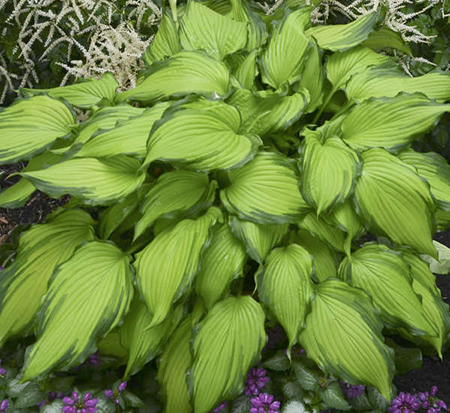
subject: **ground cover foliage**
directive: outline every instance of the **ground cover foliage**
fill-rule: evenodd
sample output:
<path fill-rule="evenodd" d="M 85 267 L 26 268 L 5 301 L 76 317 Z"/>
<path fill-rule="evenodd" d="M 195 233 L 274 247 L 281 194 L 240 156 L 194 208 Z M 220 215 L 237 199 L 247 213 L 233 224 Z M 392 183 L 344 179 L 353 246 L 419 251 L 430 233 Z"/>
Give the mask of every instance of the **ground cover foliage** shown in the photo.
<path fill-rule="evenodd" d="M 70 202 L 21 235 L 16 257 L 1 273 L 0 344 L 6 347 L 18 337 L 27 337 L 30 345 L 19 352 L 23 369 L 7 369 L 7 379 L 15 379 L 12 393 L 17 396 L 21 385 L 54 379 L 56 372 L 70 372 L 98 351 L 100 356 L 125 367 L 110 385 L 120 407 L 139 407 L 140 402 L 122 385 L 155 359 L 164 408 L 167 413 L 204 413 L 218 408 L 239 411 L 260 408 L 277 411 L 281 399 L 287 412 L 300 408 L 370 411 L 385 411 L 397 393 L 392 384 L 393 375 L 416 366 L 422 352 L 441 356 L 448 344 L 450 316 L 430 269 L 448 271 L 448 249 L 431 240 L 437 229 L 450 229 L 450 166 L 438 153 L 417 151 L 421 138 L 450 108 L 450 73 L 438 69 L 417 77 L 408 77 L 397 60 L 377 51 L 387 47 L 406 48 L 396 33 L 381 29 L 382 16 L 378 9 L 344 25 L 311 25 L 312 7 L 295 0 L 287 1 L 267 16 L 256 3 L 233 1 L 190 2 L 165 9 L 157 35 L 143 57 L 148 68 L 139 74 L 136 87 L 117 93 L 118 83 L 112 74 L 53 89 L 20 89 L 21 98 L 0 112 L 0 164 L 29 161 L 18 182 L 0 194 L 0 207 L 21 207 L 37 189 L 55 198 L 70 194 Z M 259 371 L 242 394 L 247 372 L 261 361 L 274 374 L 270 389 L 277 399 L 260 393 Z M 93 404 L 91 395 L 102 390 L 95 386 L 69 399 L 46 399 L 48 412 L 81 403 Z M 276 347 L 267 347 L 266 325 L 281 325 L 287 337 Z M 33 407 L 43 396 L 41 388 L 36 396 L 11 408 Z M 103 399 L 99 410 L 114 411 L 118 405 Z"/>

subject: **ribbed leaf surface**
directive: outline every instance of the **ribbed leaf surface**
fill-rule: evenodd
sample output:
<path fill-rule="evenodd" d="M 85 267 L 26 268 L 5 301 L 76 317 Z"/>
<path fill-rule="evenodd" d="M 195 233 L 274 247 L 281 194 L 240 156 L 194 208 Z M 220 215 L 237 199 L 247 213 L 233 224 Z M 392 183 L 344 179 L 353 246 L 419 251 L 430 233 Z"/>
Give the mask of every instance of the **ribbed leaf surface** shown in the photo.
<path fill-rule="evenodd" d="M 388 48 L 391 48 L 399 50 L 412 57 L 412 52 L 408 42 L 405 41 L 402 36 L 401 33 L 393 30 L 384 25 L 382 26 L 372 32 L 368 38 L 360 45 L 376 50 L 380 50 Z"/>

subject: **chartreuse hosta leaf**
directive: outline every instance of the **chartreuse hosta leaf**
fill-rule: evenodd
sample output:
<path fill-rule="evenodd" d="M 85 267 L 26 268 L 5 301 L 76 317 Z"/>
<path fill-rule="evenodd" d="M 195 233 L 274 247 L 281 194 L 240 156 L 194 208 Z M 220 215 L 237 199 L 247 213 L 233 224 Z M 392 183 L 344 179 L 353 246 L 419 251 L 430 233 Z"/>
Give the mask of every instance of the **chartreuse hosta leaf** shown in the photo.
<path fill-rule="evenodd" d="M 368 244 L 343 260 L 339 268 L 339 277 L 352 285 L 363 289 L 370 294 L 376 307 L 380 309 L 382 318 L 389 327 L 405 327 L 414 335 L 422 335 L 437 336 L 438 332 L 432 323 L 426 318 L 419 298 L 415 293 L 412 287 L 412 281 L 407 264 L 402 260 L 400 256 L 384 245 Z"/>
<path fill-rule="evenodd" d="M 257 360 L 266 342 L 266 336 L 264 328 L 265 315 L 259 303 L 249 296 L 242 296 L 238 297 L 230 297 L 216 304 L 201 323 L 193 345 L 193 355 L 194 359 L 191 374 L 188 379 L 192 389 L 193 408 L 196 413 L 205 413 L 218 404 L 221 400 L 235 398 L 242 392 L 244 379 L 248 370 Z"/>
<path fill-rule="evenodd" d="M 44 373 L 56 366 L 62 369 L 68 369 L 82 362 L 87 356 L 95 351 L 95 341 L 104 336 L 116 326 L 128 310 L 133 294 L 132 273 L 129 257 L 112 244 L 93 241 L 81 247 L 69 260 L 59 267 L 53 276 L 48 291 L 44 297 L 38 316 L 38 326 L 37 341 L 27 353 L 22 381 L 27 381 Z"/>
<path fill-rule="evenodd" d="M 316 208 L 318 214 L 320 214 L 334 205 L 342 203 L 353 191 L 358 169 L 359 160 L 357 154 L 344 143 L 340 137 L 333 136 L 321 142 L 316 135 L 310 134 L 306 134 L 300 151 L 301 155 L 301 172 L 302 194 L 305 200 Z"/>
<path fill-rule="evenodd" d="M 19 174 L 30 180 L 34 186 L 43 192 L 55 197 L 69 193 L 83 199 L 85 204 L 94 205 L 108 204 L 133 192 L 141 186 L 145 179 L 145 171 L 139 172 L 140 161 L 123 155 L 106 159 L 86 158 L 72 159 L 59 163 L 41 171 L 23 172 Z"/>
<path fill-rule="evenodd" d="M 283 154 L 268 152 L 260 152 L 253 160 L 239 169 L 230 171 L 229 173 L 231 185 L 221 191 L 220 196 L 223 204 L 230 213 L 238 214 L 239 218 L 263 224 L 279 224 L 297 221 L 310 208 L 301 196 L 299 188 L 298 178 L 291 162 Z"/>
<path fill-rule="evenodd" d="M 233 74 L 238 81 L 242 88 L 249 89 L 253 88 L 254 81 L 258 71 L 257 64 L 258 50 L 254 50 L 245 57 L 236 69 Z"/>
<path fill-rule="evenodd" d="M 209 182 L 208 175 L 192 171 L 179 170 L 165 173 L 158 179 L 155 185 L 146 195 L 145 200 L 141 208 L 142 216 L 136 224 L 134 239 L 137 239 L 147 228 L 153 224 L 156 219 L 163 216 L 168 218 L 177 216 L 181 213 L 200 211 L 212 205 L 217 185 L 216 181 Z"/>
<path fill-rule="evenodd" d="M 155 238 L 144 250 L 137 254 L 137 258 L 134 264 L 136 269 L 139 287 L 143 297 L 152 316 L 151 327 L 163 322 L 169 313 L 173 303 L 179 298 L 192 283 L 194 276 L 198 273 L 201 254 L 203 250 L 207 245 L 210 239 L 210 228 L 223 216 L 218 208 L 212 207 L 202 216 L 196 220 L 186 219 L 180 222 L 174 227 L 166 230 L 159 234 Z"/>
<path fill-rule="evenodd" d="M 398 32 L 396 32 L 384 25 L 377 29 L 373 31 L 367 39 L 360 45 L 376 50 L 381 50 L 387 48 L 391 48 L 399 50 L 411 56 L 412 56 L 412 52 L 407 42 L 403 41 L 402 35 Z"/>
<path fill-rule="evenodd" d="M 334 25 L 325 25 L 313 27 L 307 30 L 306 35 L 314 37 L 321 48 L 333 51 L 344 51 L 356 46 L 366 40 L 373 30 L 374 27 L 378 21 L 378 12 L 373 12 L 367 14 L 348 24 Z"/>
<path fill-rule="evenodd" d="M 11 106 L 0 111 L 0 164 L 12 163 L 19 160 L 28 159 L 32 156 L 42 153 L 58 138 L 63 138 L 69 136 L 72 127 L 75 126 L 75 116 L 68 106 L 61 101 L 47 96 L 37 96 L 27 99 L 19 100 Z"/>
<path fill-rule="evenodd" d="M 230 219 L 230 225 L 233 232 L 246 246 L 248 255 L 260 264 L 262 265 L 269 251 L 280 243 L 285 235 L 288 233 L 289 227 L 288 223 L 277 225 L 262 225 L 249 221 L 241 220 L 235 216 Z"/>
<path fill-rule="evenodd" d="M 186 380 L 188 371 L 192 363 L 191 345 L 192 335 L 192 317 L 188 316 L 178 327 L 171 336 L 161 355 L 159 364 L 157 377 L 162 389 L 165 401 L 165 413 L 181 413 L 179 412 L 191 413 L 192 409 Z"/>
<path fill-rule="evenodd" d="M 408 245 L 420 252 L 436 257 L 436 251 L 432 242 L 433 227 L 432 216 L 434 209 L 434 202 L 431 196 L 429 187 L 420 177 L 401 161 L 383 149 L 372 149 L 362 154 L 363 162 L 362 172 L 355 187 L 355 196 L 359 210 L 359 214 L 372 232 L 385 234 L 394 242 L 401 245 Z"/>
<path fill-rule="evenodd" d="M 264 264 L 256 274 L 257 285 L 259 296 L 262 301 L 283 327 L 286 332 L 289 339 L 289 349 L 297 342 L 297 338 L 300 331 L 304 326 L 307 309 L 313 293 L 313 286 L 310 278 L 312 273 L 312 260 L 308 251 L 297 244 L 292 244 L 288 246 L 275 249 L 269 254 Z"/>
<path fill-rule="evenodd" d="M 247 26 L 246 22 L 239 22 L 216 12 L 196 1 L 189 0 L 187 6 L 186 12 L 181 22 L 180 31 L 181 44 L 184 50 L 204 50 L 210 55 L 219 59 L 223 59 L 228 54 L 235 52 L 244 48 L 247 42 Z"/>
<path fill-rule="evenodd" d="M 200 271 L 196 278 L 195 285 L 196 292 L 203 297 L 207 308 L 210 308 L 224 296 L 231 281 L 243 275 L 244 266 L 247 260 L 247 256 L 244 244 L 234 236 L 228 223 L 224 223 L 213 228 L 211 243 L 203 254 Z"/>
<path fill-rule="evenodd" d="M 120 336 L 121 342 L 128 351 L 128 360 L 126 369 L 124 375 L 124 379 L 128 379 L 133 374 L 141 370 L 144 365 L 155 357 L 161 350 L 165 342 L 173 331 L 177 326 L 182 316 L 182 307 L 177 307 L 172 315 L 159 325 L 149 328 L 152 318 L 144 302 L 139 299 L 135 299 L 131 305 L 130 311 L 126 316 L 123 324 L 120 329 Z"/>
<path fill-rule="evenodd" d="M 364 291 L 350 286 L 342 281 L 331 279 L 317 285 L 315 297 L 311 305 L 311 310 L 306 319 L 306 327 L 300 335 L 299 340 L 310 358 L 316 362 L 322 369 L 349 382 L 362 383 L 376 387 L 386 399 L 390 400 L 391 396 L 390 392 L 391 382 L 394 371 L 394 357 L 393 350 L 386 346 L 381 333 L 383 326 L 370 299 Z"/>
<path fill-rule="evenodd" d="M 72 85 L 47 89 L 21 89 L 21 92 L 26 95 L 48 94 L 50 96 L 54 98 L 62 98 L 66 100 L 71 104 L 80 108 L 87 109 L 104 101 L 111 103 L 114 99 L 117 87 L 119 86 L 113 75 L 110 73 L 106 73 L 100 80 L 92 79 L 87 79 L 81 82 Z"/>
<path fill-rule="evenodd" d="M 278 26 L 274 27 L 271 38 L 261 58 L 261 73 L 263 82 L 268 84 L 276 89 L 287 83 L 291 84 L 300 79 L 306 53 L 312 44 L 305 34 L 305 29 L 309 25 L 311 8 L 309 7 L 304 7 L 288 14 Z"/>
<path fill-rule="evenodd" d="M 171 57 L 164 62 L 153 64 L 149 70 L 150 74 L 135 88 L 118 94 L 116 98 L 118 102 L 128 99 L 145 102 L 165 98 L 174 95 L 180 96 L 194 93 L 203 94 L 211 98 L 216 94 L 222 97 L 228 93 L 229 81 L 229 72 L 226 65 L 207 55 L 206 53 L 198 51 L 182 51 Z"/>
<path fill-rule="evenodd" d="M 8 338 L 19 333 L 32 322 L 43 296 L 47 290 L 47 285 L 51 275 L 57 266 L 69 259 L 79 245 L 94 238 L 94 221 L 89 214 L 79 210 L 69 210 L 58 215 L 48 223 L 36 225 L 26 232 L 20 238 L 17 258 L 13 264 L 2 271 L 2 276 L 0 284 L 0 300 L 2 304 L 0 308 L 0 345 Z"/>
<path fill-rule="evenodd" d="M 422 94 L 401 94 L 393 98 L 383 98 L 371 99 L 356 106 L 346 118 L 342 124 L 343 138 L 348 145 L 355 149 L 365 150 L 374 147 L 381 147 L 395 150 L 404 147 L 417 138 L 417 135 L 428 130 L 443 112 L 450 112 L 450 105 L 441 104 L 432 102 Z"/>

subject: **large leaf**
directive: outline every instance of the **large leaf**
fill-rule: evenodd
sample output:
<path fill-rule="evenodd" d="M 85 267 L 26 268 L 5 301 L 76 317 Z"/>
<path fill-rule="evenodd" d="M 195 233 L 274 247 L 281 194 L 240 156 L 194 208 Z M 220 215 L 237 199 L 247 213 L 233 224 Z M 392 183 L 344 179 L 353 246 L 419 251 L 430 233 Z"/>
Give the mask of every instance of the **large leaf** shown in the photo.
<path fill-rule="evenodd" d="M 0 345 L 8 338 L 19 333 L 32 322 L 43 296 L 47 290 L 47 285 L 51 275 L 57 266 L 70 258 L 79 245 L 94 238 L 93 219 L 85 212 L 78 210 L 70 210 L 60 214 L 48 223 L 34 226 L 22 235 L 19 241 L 19 248 L 17 258 L 13 264 L 2 271 L 0 286 L 0 300 L 2 304 L 0 308 Z"/>
<path fill-rule="evenodd" d="M 233 107 L 221 102 L 214 102 L 214 109 L 202 110 L 191 108 L 182 108 L 174 112 L 155 127 L 150 135 L 148 143 L 148 152 L 144 165 L 159 160 L 168 162 L 198 171 L 206 172 L 216 169 L 227 169 L 240 167 L 254 157 L 255 153 L 262 142 L 255 134 L 240 134 L 241 120 L 238 110 Z"/>
<path fill-rule="evenodd" d="M 27 351 L 22 381 L 27 381 L 40 375 L 55 367 L 66 370 L 82 362 L 87 356 L 95 351 L 95 341 L 104 336 L 117 325 L 128 310 L 133 294 L 132 274 L 129 257 L 112 244 L 92 241 L 78 249 L 71 259 L 59 267 L 53 276 L 48 291 L 43 299 L 38 318 L 37 342 Z"/>
<path fill-rule="evenodd" d="M 195 51 L 183 51 L 171 57 L 164 62 L 153 64 L 147 77 L 136 88 L 117 94 L 116 101 L 122 101 L 126 99 L 130 99 L 138 101 L 150 101 L 165 98 L 174 95 L 180 96 L 193 93 L 202 94 L 212 98 L 216 94 L 223 96 L 227 94 L 229 83 L 229 72 L 226 66 L 222 63 L 210 57 L 206 53 Z"/>
<path fill-rule="evenodd" d="M 381 98 L 368 100 L 355 107 L 342 124 L 342 130 L 345 142 L 354 149 L 365 150 L 374 147 L 382 147 L 388 149 L 397 150 L 408 145 L 417 138 L 417 135 L 428 130 L 443 112 L 450 112 L 450 105 L 440 104 L 431 101 L 421 94 L 401 94 L 393 98 Z"/>
<path fill-rule="evenodd" d="M 66 100 L 71 104 L 80 108 L 88 109 L 95 105 L 100 104 L 103 100 L 110 103 L 114 100 L 116 90 L 119 85 L 111 73 L 106 73 L 100 80 L 92 79 L 87 79 L 72 85 L 47 89 L 26 89 L 24 88 L 20 90 L 23 94 L 32 96 L 40 94 L 47 94 L 54 98 L 62 98 Z"/>
<path fill-rule="evenodd" d="M 184 50 L 204 50 L 210 55 L 219 59 L 223 59 L 228 54 L 235 52 L 244 48 L 247 42 L 247 23 L 235 21 L 229 17 L 223 16 L 198 2 L 193 0 L 189 0 L 187 6 L 186 12 L 182 20 L 180 30 L 180 37 L 182 46 Z"/>
<path fill-rule="evenodd" d="M 252 89 L 256 75 L 257 75 L 258 71 L 257 64 L 258 50 L 254 50 L 244 58 L 243 58 L 233 72 L 233 74 L 239 83 L 242 88 L 248 89 Z M 232 56 L 236 58 L 236 55 Z"/>
<path fill-rule="evenodd" d="M 225 399 L 234 399 L 243 391 L 243 381 L 248 370 L 257 360 L 266 341 L 264 326 L 265 315 L 259 303 L 249 296 L 241 296 L 239 297 L 231 297 L 215 305 L 200 325 L 200 330 L 194 340 L 193 349 L 194 361 L 189 379 L 193 390 L 192 395 L 195 413 L 205 413 Z"/>
<path fill-rule="evenodd" d="M 219 208 L 212 207 L 204 215 L 196 220 L 187 219 L 180 222 L 174 227 L 168 229 L 157 235 L 153 241 L 142 251 L 136 255 L 135 266 L 137 273 L 139 288 L 152 316 L 152 321 L 149 327 L 154 326 L 164 321 L 172 307 L 172 303 L 180 297 L 192 283 L 194 276 L 198 273 L 201 253 L 210 240 L 210 228 L 222 217 Z"/>
<path fill-rule="evenodd" d="M 182 213 L 199 211 L 210 206 L 214 200 L 215 191 L 217 187 L 216 181 L 209 182 L 207 175 L 191 171 L 180 170 L 164 173 L 158 180 L 155 185 L 147 194 L 141 208 L 142 216 L 136 224 L 134 239 L 137 239 L 147 228 L 153 224 L 156 219 L 163 216 L 167 218 L 174 217 Z"/>
<path fill-rule="evenodd" d="M 377 22 L 379 17 L 377 12 L 371 12 L 348 24 L 332 25 L 325 25 L 313 27 L 307 30 L 306 35 L 314 37 L 321 48 L 333 51 L 344 51 L 360 44 L 368 38 Z"/>
<path fill-rule="evenodd" d="M 59 197 L 65 194 L 71 194 L 83 199 L 84 203 L 91 205 L 101 205 L 111 203 L 137 190 L 145 180 L 145 172 L 139 172 L 140 161 L 121 155 L 116 157 L 101 160 L 93 158 L 70 159 L 40 171 L 28 172 L 23 172 L 19 174 L 28 179 L 41 191 L 55 197 Z"/>
<path fill-rule="evenodd" d="M 220 195 L 222 202 L 229 212 L 237 214 L 240 218 L 262 224 L 280 224 L 288 222 L 293 222 L 302 216 L 309 208 L 301 196 L 297 176 L 292 164 L 285 156 L 277 153 L 261 152 L 253 160 L 240 169 L 229 171 L 231 185 L 227 188 L 223 189 Z"/>
<path fill-rule="evenodd" d="M 259 296 L 262 301 L 283 327 L 286 332 L 289 339 L 289 350 L 296 343 L 299 332 L 303 329 L 308 306 L 313 294 L 313 287 L 310 279 L 312 271 L 312 260 L 307 250 L 296 244 L 291 245 L 273 250 L 268 256 L 265 263 L 255 275 Z"/>
<path fill-rule="evenodd" d="M 393 350 L 386 346 L 381 333 L 383 326 L 369 297 L 360 289 L 352 287 L 341 281 L 333 279 L 325 281 L 317 286 L 315 298 L 312 303 L 312 308 L 306 320 L 306 327 L 300 335 L 299 340 L 310 358 L 316 362 L 322 369 L 348 382 L 361 383 L 377 387 L 386 399 L 390 400 L 391 385 L 394 369 Z"/>
<path fill-rule="evenodd" d="M 383 25 L 378 29 L 373 31 L 367 39 L 360 45 L 376 50 L 381 50 L 387 48 L 391 48 L 399 50 L 411 56 L 412 56 L 412 52 L 410 47 L 408 43 L 404 40 L 400 32 L 396 32 L 384 25 Z"/>
<path fill-rule="evenodd" d="M 412 287 L 412 281 L 407 264 L 402 260 L 400 256 L 384 245 L 368 244 L 343 260 L 339 268 L 339 277 L 352 285 L 363 289 L 370 294 L 376 307 L 380 309 L 382 318 L 386 324 L 392 328 L 404 326 L 414 335 L 425 335 L 436 336 L 437 332 L 434 326 L 426 318 L 419 298 L 415 293 Z"/>
<path fill-rule="evenodd" d="M 73 113 L 62 101 L 45 96 L 38 96 L 27 99 L 19 100 L 11 106 L 0 111 L 0 165 L 26 159 L 43 152 L 50 147 L 57 138 L 63 138 L 68 136 L 71 131 L 71 127 L 75 125 L 75 118 Z"/>
<path fill-rule="evenodd" d="M 363 163 L 362 172 L 355 189 L 355 195 L 360 214 L 372 232 L 376 234 L 385 234 L 395 243 L 408 245 L 423 253 L 436 257 L 436 250 L 433 245 L 432 240 L 433 229 L 432 216 L 434 208 L 434 203 L 427 184 L 405 164 L 392 155 L 382 149 L 373 149 L 362 153 Z"/>

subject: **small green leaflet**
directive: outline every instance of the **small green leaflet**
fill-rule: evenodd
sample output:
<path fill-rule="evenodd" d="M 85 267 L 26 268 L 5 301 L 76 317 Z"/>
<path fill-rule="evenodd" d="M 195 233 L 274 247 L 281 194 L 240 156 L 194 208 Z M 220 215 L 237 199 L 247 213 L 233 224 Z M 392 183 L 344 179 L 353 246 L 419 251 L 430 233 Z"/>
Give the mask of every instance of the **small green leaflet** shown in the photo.
<path fill-rule="evenodd" d="M 318 391 L 324 403 L 330 408 L 335 409 L 342 411 L 346 411 L 351 410 L 353 406 L 348 403 L 340 385 L 339 381 L 335 381 L 329 384 L 328 384 L 326 389 Z"/>
<path fill-rule="evenodd" d="M 157 218 L 162 217 L 170 218 L 183 214 L 196 212 L 207 208 L 212 205 L 217 185 L 216 181 L 209 182 L 208 175 L 192 171 L 179 170 L 165 173 L 158 179 L 155 185 L 147 194 L 141 208 L 142 216 L 136 224 L 134 239 L 137 239 L 148 227 L 152 225 Z"/>
<path fill-rule="evenodd" d="M 95 105 L 99 104 L 103 101 L 109 103 L 113 102 L 118 84 L 111 73 L 106 73 L 100 80 L 92 79 L 87 79 L 72 85 L 48 89 L 20 89 L 20 93 L 32 96 L 42 94 L 47 94 L 51 97 L 56 98 L 63 98 L 73 105 L 83 109 L 88 109 Z"/>
<path fill-rule="evenodd" d="M 244 268 L 247 258 L 245 247 L 233 234 L 227 222 L 223 224 L 214 226 L 210 246 L 203 252 L 200 271 L 195 280 L 195 287 L 197 294 L 203 297 L 207 308 L 210 308 L 226 294 L 230 282 L 238 277 L 242 277 Z"/>
<path fill-rule="evenodd" d="M 189 384 L 193 390 L 192 395 L 195 413 L 206 413 L 223 400 L 236 398 L 243 391 L 243 381 L 248 370 L 260 356 L 260 353 L 266 342 L 266 336 L 264 328 L 265 315 L 259 303 L 249 296 L 242 296 L 238 297 L 230 297 L 216 304 L 201 323 L 199 331 L 194 339 L 193 350 L 194 360 Z"/>
<path fill-rule="evenodd" d="M 179 96 L 188 95 L 192 93 L 203 94 L 210 98 L 216 95 L 224 96 L 228 93 L 229 81 L 229 72 L 226 65 L 214 59 L 203 52 L 195 51 L 182 51 L 171 57 L 164 62 L 153 64 L 147 77 L 133 89 L 121 93 L 116 96 L 116 101 L 119 102 L 129 99 L 146 102 L 166 98 L 173 95 Z"/>
<path fill-rule="evenodd" d="M 259 296 L 262 301 L 283 327 L 287 334 L 289 339 L 289 353 L 292 346 L 296 344 L 298 335 L 301 329 L 303 329 L 308 306 L 313 294 L 313 287 L 310 279 L 312 271 L 312 260 L 307 250 L 296 244 L 292 244 L 288 246 L 275 249 L 269 254 L 264 264 L 255 275 Z"/>
<path fill-rule="evenodd" d="M 408 145 L 417 138 L 417 135 L 428 130 L 443 112 L 450 112 L 450 105 L 441 104 L 433 102 L 421 94 L 401 94 L 392 98 L 378 98 L 365 101 L 355 107 L 342 123 L 342 130 L 345 142 L 354 149 L 366 150 L 375 147 L 381 147 L 393 150 L 397 150 Z"/>
<path fill-rule="evenodd" d="M 217 169 L 227 169 L 240 167 L 254 157 L 257 149 L 262 143 L 258 136 L 251 134 L 240 134 L 241 120 L 238 110 L 233 107 L 221 102 L 214 102 L 217 110 L 203 110 L 191 108 L 182 108 L 169 115 L 153 129 L 148 142 L 148 153 L 143 166 L 145 166 L 157 160 L 168 162 L 198 171 L 206 172 Z"/>
<path fill-rule="evenodd" d="M 19 241 L 19 248 L 17 258 L 13 264 L 2 271 L 2 279 L 0 285 L 0 300 L 2 304 L 0 308 L 0 345 L 8 338 L 17 334 L 24 330 L 32 321 L 40 304 L 42 296 L 46 293 L 49 279 L 56 267 L 70 258 L 78 246 L 84 242 L 94 240 L 94 220 L 84 211 L 73 209 L 60 214 L 48 223 L 36 225 L 22 235 Z"/>
<path fill-rule="evenodd" d="M 220 196 L 223 204 L 230 213 L 238 214 L 239 218 L 263 224 L 279 224 L 296 221 L 310 208 L 303 199 L 300 193 L 298 179 L 293 165 L 284 155 L 271 152 L 260 152 L 253 160 L 237 170 L 229 171 L 231 185 L 221 191 Z"/>
<path fill-rule="evenodd" d="M 421 255 L 421 258 L 428 263 L 429 263 L 430 269 L 433 273 L 438 274 L 446 274 L 450 273 L 450 248 L 436 241 L 432 241 L 438 253 L 438 256 L 434 258 L 427 255 Z"/>
<path fill-rule="evenodd" d="M 379 17 L 377 12 L 373 12 L 367 14 L 348 24 L 334 25 L 325 25 L 313 27 L 307 30 L 306 34 L 315 38 L 319 46 L 323 49 L 334 51 L 344 51 L 360 44 L 368 38 L 377 22 Z"/>
<path fill-rule="evenodd" d="M 360 45 L 376 50 L 381 50 L 387 48 L 391 48 L 396 49 L 405 53 L 410 56 L 412 56 L 412 52 L 407 42 L 403 40 L 401 33 L 396 32 L 384 25 L 383 25 L 378 29 L 373 31 L 367 39 Z"/>
<path fill-rule="evenodd" d="M 24 366 L 22 381 L 31 380 L 55 367 L 66 370 L 82 362 L 87 356 L 95 351 L 95 341 L 104 336 L 116 326 L 128 310 L 133 294 L 132 274 L 129 257 L 112 244 L 93 241 L 81 247 L 70 260 L 60 266 L 53 276 L 48 291 L 44 297 L 38 315 L 38 341 L 28 350 Z"/>
<path fill-rule="evenodd" d="M 210 239 L 210 228 L 223 216 L 218 208 L 212 207 L 202 216 L 196 220 L 186 219 L 180 222 L 174 227 L 164 231 L 156 236 L 144 250 L 137 254 L 134 264 L 136 269 L 139 288 L 152 316 L 152 321 L 149 327 L 155 326 L 164 321 L 168 315 L 173 304 L 190 286 L 199 269 L 200 257 L 203 250 L 207 245 Z"/>
<path fill-rule="evenodd" d="M 180 31 L 181 44 L 184 50 L 204 50 L 210 55 L 221 60 L 228 54 L 235 52 L 244 48 L 247 42 L 247 23 L 235 21 L 214 11 L 197 1 L 189 0 L 187 6 L 185 14 L 181 22 Z"/>
<path fill-rule="evenodd" d="M 30 180 L 34 186 L 43 192 L 57 198 L 65 194 L 70 194 L 82 198 L 85 204 L 92 205 L 102 205 L 109 204 L 137 190 L 145 180 L 145 171 L 139 172 L 141 164 L 138 160 L 122 155 L 101 160 L 93 158 L 70 159 L 40 171 L 28 172 L 23 172 L 19 174 Z"/>
<path fill-rule="evenodd" d="M 54 99 L 47 96 L 38 96 L 17 101 L 13 105 L 0 111 L 0 164 L 7 164 L 22 160 L 26 160 L 35 155 L 42 153 L 54 143 L 57 138 L 67 138 L 76 122 L 74 114 L 65 103 L 60 100 Z"/>
<path fill-rule="evenodd" d="M 428 185 L 415 173 L 401 161 L 383 149 L 372 149 L 362 154 L 363 162 L 362 171 L 355 188 L 355 195 L 358 213 L 363 219 L 373 233 L 387 235 L 391 240 L 400 245 L 409 245 L 418 251 L 437 258 L 437 254 L 432 242 L 433 226 L 432 217 L 434 209 L 434 204 Z"/>
<path fill-rule="evenodd" d="M 306 327 L 300 335 L 299 340 L 305 349 L 309 357 L 317 363 L 321 369 L 349 382 L 363 383 L 374 386 L 381 392 L 386 399 L 391 400 L 391 383 L 394 371 L 394 351 L 385 345 L 381 332 L 383 327 L 368 295 L 360 289 L 352 287 L 341 281 L 333 279 L 324 281 L 316 286 L 316 294 L 311 306 L 311 311 L 306 318 Z"/>
<path fill-rule="evenodd" d="M 284 236 L 288 233 L 289 227 L 288 223 L 277 225 L 262 225 L 249 221 L 241 220 L 236 217 L 232 217 L 229 224 L 235 236 L 241 240 L 246 245 L 246 249 L 249 256 L 260 264 L 262 264 L 270 250 L 280 244 Z"/>

